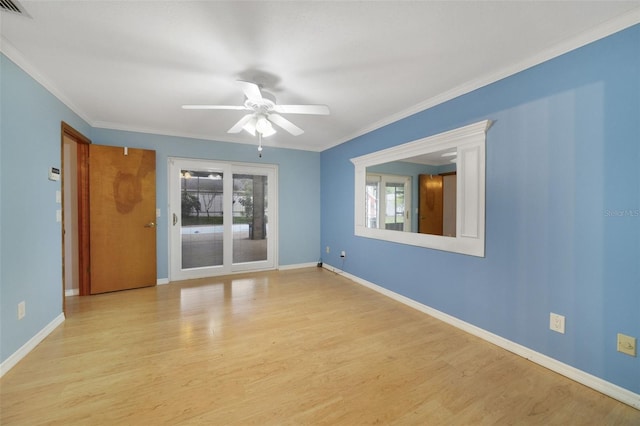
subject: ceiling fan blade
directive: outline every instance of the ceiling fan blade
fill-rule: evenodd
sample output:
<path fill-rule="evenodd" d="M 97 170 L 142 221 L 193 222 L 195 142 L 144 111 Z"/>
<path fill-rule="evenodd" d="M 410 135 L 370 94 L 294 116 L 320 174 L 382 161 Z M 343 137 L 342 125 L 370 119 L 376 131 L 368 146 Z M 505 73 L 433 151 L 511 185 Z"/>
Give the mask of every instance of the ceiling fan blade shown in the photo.
<path fill-rule="evenodd" d="M 268 115 L 268 119 L 274 123 L 288 132 L 295 136 L 301 135 L 305 131 L 300 128 L 288 120 L 278 114 L 273 113 Z"/>
<path fill-rule="evenodd" d="M 244 116 L 234 125 L 234 126 L 227 131 L 227 133 L 239 133 L 244 127 L 254 116 L 254 114 L 248 114 Z"/>
<path fill-rule="evenodd" d="M 248 99 L 252 101 L 262 101 L 263 97 L 259 87 L 257 84 L 250 82 L 238 80 L 242 87 L 243 92 Z"/>
<path fill-rule="evenodd" d="M 248 109 L 244 106 L 221 105 L 182 105 L 182 109 L 193 110 L 246 110 Z"/>
<path fill-rule="evenodd" d="M 328 115 L 330 114 L 328 106 L 324 105 L 275 105 L 274 110 L 279 113 L 298 114 Z"/>

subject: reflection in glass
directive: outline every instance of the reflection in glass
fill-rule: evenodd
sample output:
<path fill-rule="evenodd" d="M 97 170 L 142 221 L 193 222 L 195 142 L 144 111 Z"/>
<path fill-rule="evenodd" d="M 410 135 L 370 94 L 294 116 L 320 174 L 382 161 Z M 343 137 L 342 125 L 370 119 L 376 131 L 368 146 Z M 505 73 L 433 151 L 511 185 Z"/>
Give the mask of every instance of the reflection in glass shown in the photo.
<path fill-rule="evenodd" d="M 367 175 L 365 196 L 366 194 L 365 216 L 366 214 L 366 226 L 369 228 L 378 228 L 378 218 L 379 204 L 378 197 L 380 181 L 379 176 Z"/>
<path fill-rule="evenodd" d="M 406 176 L 389 175 L 381 173 L 374 173 L 372 169 L 372 173 L 367 173 L 365 194 L 366 198 L 365 214 L 367 227 L 403 231 L 410 231 L 410 221 L 411 199 L 410 195 L 411 187 L 411 178 Z"/>
<path fill-rule="evenodd" d="M 385 185 L 386 204 L 385 213 L 385 229 L 389 229 L 403 231 L 405 208 L 405 187 L 404 183 L 388 182 Z"/>
<path fill-rule="evenodd" d="M 456 172 L 450 172 L 439 174 L 423 174 L 419 175 L 419 209 L 418 232 L 421 233 L 446 236 L 455 237 L 456 233 Z"/>
<path fill-rule="evenodd" d="M 372 228 L 439 235 L 455 236 L 456 198 L 456 150 L 450 148 L 428 154 L 367 167 L 366 172 L 366 188 L 365 227 Z M 417 206 L 412 214 L 412 200 L 417 200 Z M 384 190 L 384 199 L 378 196 Z"/>

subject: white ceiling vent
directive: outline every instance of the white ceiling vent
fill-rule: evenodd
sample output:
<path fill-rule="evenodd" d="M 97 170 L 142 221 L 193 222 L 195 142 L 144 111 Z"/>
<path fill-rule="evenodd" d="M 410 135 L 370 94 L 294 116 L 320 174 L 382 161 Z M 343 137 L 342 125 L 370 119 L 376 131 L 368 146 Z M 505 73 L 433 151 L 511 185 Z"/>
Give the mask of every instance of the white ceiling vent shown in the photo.
<path fill-rule="evenodd" d="M 16 0 L 0 0 L 0 12 L 7 12 L 15 14 L 24 15 L 22 16 L 31 17 L 25 10 L 23 6 Z"/>

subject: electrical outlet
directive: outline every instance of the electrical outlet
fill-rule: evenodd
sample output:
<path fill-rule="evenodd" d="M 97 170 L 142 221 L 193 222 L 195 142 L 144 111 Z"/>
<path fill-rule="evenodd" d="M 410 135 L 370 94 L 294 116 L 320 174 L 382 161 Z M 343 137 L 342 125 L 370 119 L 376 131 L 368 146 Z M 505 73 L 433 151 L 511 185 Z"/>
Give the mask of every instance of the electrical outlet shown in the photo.
<path fill-rule="evenodd" d="M 340 256 L 341 258 L 345 258 L 346 257 L 346 253 L 343 249 L 343 251 L 341 251 Z"/>
<path fill-rule="evenodd" d="M 617 350 L 622 353 L 635 357 L 636 355 L 636 350 L 637 346 L 636 343 L 636 339 L 637 338 L 619 333 L 617 335 Z"/>
<path fill-rule="evenodd" d="M 23 319 L 26 314 L 26 306 L 25 301 L 21 301 L 18 305 L 18 318 L 19 320 Z"/>
<path fill-rule="evenodd" d="M 561 315 L 553 313 L 550 313 L 550 329 L 559 333 L 564 334 L 565 332 L 565 317 Z"/>
<path fill-rule="evenodd" d="M 328 246 L 326 246 L 326 253 L 329 254 L 330 252 L 330 247 Z"/>

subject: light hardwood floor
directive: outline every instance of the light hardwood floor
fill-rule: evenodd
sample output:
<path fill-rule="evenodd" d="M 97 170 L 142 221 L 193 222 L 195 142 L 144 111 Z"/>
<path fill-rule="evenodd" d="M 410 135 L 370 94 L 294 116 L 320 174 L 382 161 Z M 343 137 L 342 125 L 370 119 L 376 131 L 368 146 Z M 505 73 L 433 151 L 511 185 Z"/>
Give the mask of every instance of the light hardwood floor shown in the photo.
<path fill-rule="evenodd" d="M 67 299 L 67 320 L 0 380 L 1 425 L 124 425 L 222 425 L 354 425 L 365 424 L 430 425 L 522 424 L 549 425 L 640 425 L 640 412 L 599 393 L 319 267 L 188 281 L 151 288 Z"/>

